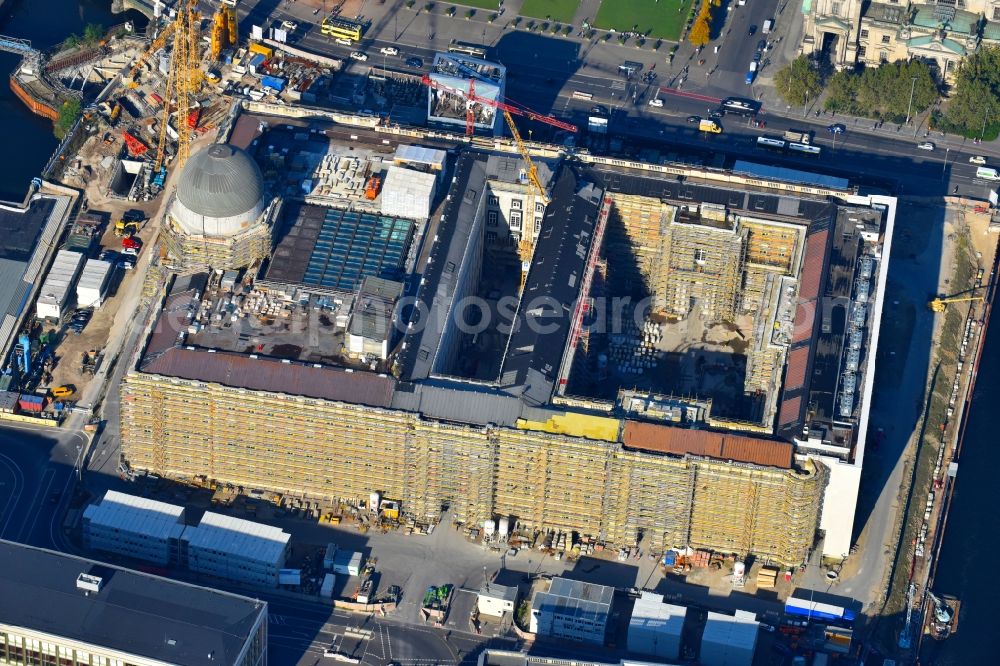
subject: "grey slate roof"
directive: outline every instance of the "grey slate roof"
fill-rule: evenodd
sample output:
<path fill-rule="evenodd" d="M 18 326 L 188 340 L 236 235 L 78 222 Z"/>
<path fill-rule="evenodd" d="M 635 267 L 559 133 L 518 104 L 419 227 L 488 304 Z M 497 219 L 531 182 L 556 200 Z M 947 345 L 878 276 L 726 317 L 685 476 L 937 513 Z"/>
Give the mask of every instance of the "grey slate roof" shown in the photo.
<path fill-rule="evenodd" d="M 578 179 L 573 169 L 566 167 L 561 170 L 551 193 L 551 198 L 535 248 L 534 255 L 501 371 L 500 384 L 529 404 L 537 405 L 546 403 L 551 397 L 572 322 L 573 311 L 583 280 L 587 257 L 592 245 L 603 192 L 591 184 Z"/>
<path fill-rule="evenodd" d="M 224 218 L 242 215 L 254 209 L 263 197 L 263 177 L 255 161 L 243 150 L 228 144 L 213 144 L 206 149 L 192 155 L 183 167 L 177 189 L 177 197 L 183 205 L 193 212 L 207 217 Z"/>
<path fill-rule="evenodd" d="M 234 664 L 260 615 L 268 613 L 265 602 L 98 563 L 92 560 L 0 540 L 0 623 L 33 630 L 182 666 L 228 666 Z M 102 590 L 86 595 L 75 587 L 77 578 L 83 572 L 103 578 Z"/>

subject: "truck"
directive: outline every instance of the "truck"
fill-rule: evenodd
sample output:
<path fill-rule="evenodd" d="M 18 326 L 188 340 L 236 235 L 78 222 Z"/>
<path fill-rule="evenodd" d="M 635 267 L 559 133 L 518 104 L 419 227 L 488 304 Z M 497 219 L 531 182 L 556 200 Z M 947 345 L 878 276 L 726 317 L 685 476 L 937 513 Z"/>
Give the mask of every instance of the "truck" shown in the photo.
<path fill-rule="evenodd" d="M 786 130 L 783 136 L 788 141 L 809 145 L 811 142 L 811 133 L 808 131 L 797 130 L 791 129 L 793 130 Z"/>
<path fill-rule="evenodd" d="M 715 119 L 701 119 L 699 122 L 699 131 L 717 134 L 722 133 L 722 128 Z"/>
<path fill-rule="evenodd" d="M 373 594 L 373 582 L 371 578 L 367 578 L 362 583 L 357 592 L 356 599 L 357 603 L 367 604 L 371 601 Z"/>
<path fill-rule="evenodd" d="M 757 61 L 752 61 L 749 66 L 749 69 L 746 75 L 745 79 L 745 83 L 748 85 L 753 83 L 755 79 L 757 73 L 758 65 Z"/>
<path fill-rule="evenodd" d="M 774 22 L 771 18 L 764 21 L 762 28 L 762 34 L 769 34 L 772 30 L 774 26 Z"/>

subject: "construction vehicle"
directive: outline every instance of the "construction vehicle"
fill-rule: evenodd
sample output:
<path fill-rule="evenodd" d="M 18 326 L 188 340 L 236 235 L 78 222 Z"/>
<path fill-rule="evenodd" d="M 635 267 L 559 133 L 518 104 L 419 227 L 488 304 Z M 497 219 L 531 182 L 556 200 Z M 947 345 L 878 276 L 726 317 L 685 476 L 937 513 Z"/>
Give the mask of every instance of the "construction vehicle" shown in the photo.
<path fill-rule="evenodd" d="M 147 145 L 141 140 L 132 134 L 123 130 L 122 135 L 127 147 L 129 154 L 134 157 L 138 157 L 144 155 L 149 149 Z"/>
<path fill-rule="evenodd" d="M 365 196 L 366 200 L 374 200 L 377 198 L 379 190 L 381 186 L 382 179 L 377 176 L 371 176 L 366 183 Z"/>
<path fill-rule="evenodd" d="M 218 61 L 221 55 L 222 50 L 236 45 L 238 41 L 238 31 L 235 11 L 225 5 L 220 5 L 213 18 L 210 48 L 210 53 L 212 62 Z"/>
<path fill-rule="evenodd" d="M 140 227 L 140 223 L 136 221 L 128 221 L 121 219 L 114 224 L 114 232 L 116 236 L 121 238 L 130 236 L 139 232 Z"/>
<path fill-rule="evenodd" d="M 699 131 L 716 134 L 722 133 L 722 128 L 715 119 L 701 119 L 699 122 Z"/>
<path fill-rule="evenodd" d="M 948 304 L 975 301 L 983 301 L 985 296 L 979 295 L 974 295 L 971 296 L 938 297 L 928 302 L 928 306 L 930 310 L 936 313 L 940 313 L 945 311 Z"/>
<path fill-rule="evenodd" d="M 547 115 L 542 114 L 512 103 L 508 100 L 504 101 L 484 98 L 475 94 L 475 80 L 470 78 L 468 82 L 468 91 L 457 89 L 434 80 L 428 75 L 424 75 L 421 80 L 425 86 L 442 90 L 451 94 L 463 96 L 466 100 L 466 136 L 474 135 L 474 124 L 475 118 L 474 105 L 478 104 L 490 106 L 502 112 L 518 150 L 525 163 L 527 178 L 538 192 L 544 204 L 548 205 L 550 198 L 538 175 L 537 167 L 531 158 L 530 153 L 517 128 L 512 114 L 520 115 L 573 133 L 577 132 L 576 126 Z M 522 264 L 521 285 L 522 291 L 533 256 L 535 234 L 525 231 L 518 247 Z"/>
<path fill-rule="evenodd" d="M 76 391 L 75 386 L 69 384 L 53 387 L 50 391 L 51 396 L 58 399 L 66 398 L 72 396 Z"/>

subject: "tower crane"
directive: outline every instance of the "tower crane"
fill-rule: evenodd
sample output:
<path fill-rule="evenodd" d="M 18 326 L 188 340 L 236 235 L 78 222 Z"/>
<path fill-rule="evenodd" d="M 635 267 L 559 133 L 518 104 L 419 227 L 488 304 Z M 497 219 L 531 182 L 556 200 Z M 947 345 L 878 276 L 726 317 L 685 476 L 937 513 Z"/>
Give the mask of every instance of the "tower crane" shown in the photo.
<path fill-rule="evenodd" d="M 137 79 L 140 69 L 148 62 L 149 58 L 159 50 L 163 48 L 175 29 L 176 22 L 171 22 L 164 27 L 146 50 L 138 58 L 126 77 L 127 87 L 133 89 L 138 87 L 138 83 Z"/>
<path fill-rule="evenodd" d="M 972 296 L 965 296 L 941 297 L 933 299 L 927 303 L 930 310 L 936 313 L 945 312 L 947 304 L 974 301 L 983 301 L 985 296 L 979 295 L 974 295 Z"/>
<path fill-rule="evenodd" d="M 173 45 L 157 145 L 157 153 L 153 168 L 154 173 L 159 177 L 162 171 L 166 156 L 167 132 L 170 116 L 170 101 L 175 100 L 176 114 L 177 150 L 176 160 L 178 168 L 183 165 L 190 153 L 190 133 L 191 129 L 187 120 L 190 114 L 190 96 L 194 94 L 199 79 L 198 62 L 198 32 L 199 16 L 196 11 L 197 0 L 189 0 L 179 8 L 173 24 Z"/>
<path fill-rule="evenodd" d="M 502 113 L 524 163 L 527 178 L 536 190 L 545 205 L 550 204 L 550 198 L 538 175 L 538 170 L 531 157 L 529 150 L 516 126 L 513 115 L 518 115 L 534 120 L 571 132 L 577 132 L 576 126 L 548 115 L 542 114 L 512 103 L 508 100 L 490 99 L 477 95 L 475 91 L 475 79 L 468 79 L 468 92 L 434 80 L 428 75 L 424 75 L 421 81 L 427 87 L 444 91 L 450 94 L 462 96 L 466 101 L 466 136 L 472 136 L 474 131 L 474 105 L 479 104 L 493 107 Z M 520 259 L 522 264 L 521 280 L 522 291 L 534 251 L 534 234 L 525 221 L 518 246 Z"/>

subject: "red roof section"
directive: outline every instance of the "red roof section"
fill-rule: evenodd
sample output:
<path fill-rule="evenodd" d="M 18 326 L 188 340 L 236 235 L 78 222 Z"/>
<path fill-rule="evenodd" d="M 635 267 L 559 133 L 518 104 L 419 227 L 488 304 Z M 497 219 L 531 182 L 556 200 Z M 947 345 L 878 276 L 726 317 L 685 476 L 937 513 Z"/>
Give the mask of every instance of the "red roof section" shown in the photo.
<path fill-rule="evenodd" d="M 809 347 L 801 347 L 791 351 L 788 355 L 787 367 L 785 381 L 785 389 L 786 391 L 798 388 L 804 386 L 809 355 Z"/>
<path fill-rule="evenodd" d="M 782 403 L 779 413 L 778 422 L 780 426 L 787 425 L 793 423 L 799 419 L 801 410 L 801 395 L 796 397 L 786 398 Z"/>
<path fill-rule="evenodd" d="M 799 297 L 804 300 L 811 300 L 818 297 L 826 256 L 829 232 L 825 230 L 809 235 L 806 241 L 805 257 L 801 271 Z"/>
<path fill-rule="evenodd" d="M 754 437 L 701 430 L 695 430 L 635 421 L 626 421 L 622 440 L 626 447 L 653 452 L 683 455 L 688 454 L 790 469 L 792 462 L 792 447 L 790 443 Z"/>

